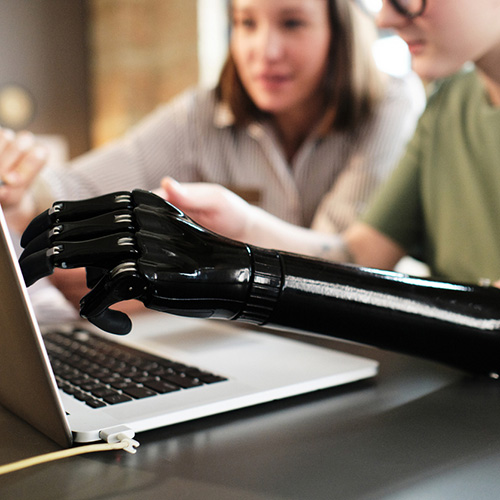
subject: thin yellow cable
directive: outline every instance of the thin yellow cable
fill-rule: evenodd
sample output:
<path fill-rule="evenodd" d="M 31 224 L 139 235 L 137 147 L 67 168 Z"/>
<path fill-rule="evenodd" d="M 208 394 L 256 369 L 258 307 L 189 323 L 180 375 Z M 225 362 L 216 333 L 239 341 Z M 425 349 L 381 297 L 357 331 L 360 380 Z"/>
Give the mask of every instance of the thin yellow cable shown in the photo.
<path fill-rule="evenodd" d="M 118 442 L 114 443 L 102 443 L 78 447 L 45 454 L 22 460 L 1 466 L 0 467 L 0 475 L 2 475 L 40 464 L 49 462 L 82 454 L 105 451 L 119 450 L 122 449 L 130 453 L 136 453 L 135 447 L 140 446 L 138 442 L 132 439 L 125 438 Z"/>

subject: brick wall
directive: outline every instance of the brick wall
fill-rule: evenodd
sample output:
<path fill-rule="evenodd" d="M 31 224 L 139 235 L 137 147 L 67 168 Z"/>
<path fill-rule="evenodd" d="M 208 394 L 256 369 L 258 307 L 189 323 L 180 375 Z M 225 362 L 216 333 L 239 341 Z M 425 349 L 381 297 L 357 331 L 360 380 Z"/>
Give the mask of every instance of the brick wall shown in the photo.
<path fill-rule="evenodd" d="M 198 77 L 196 0 L 90 0 L 89 36 L 90 56 L 91 106 L 92 110 L 91 131 L 92 146 L 100 145 L 121 134 L 160 103 L 166 101 L 190 85 L 196 84 Z"/>

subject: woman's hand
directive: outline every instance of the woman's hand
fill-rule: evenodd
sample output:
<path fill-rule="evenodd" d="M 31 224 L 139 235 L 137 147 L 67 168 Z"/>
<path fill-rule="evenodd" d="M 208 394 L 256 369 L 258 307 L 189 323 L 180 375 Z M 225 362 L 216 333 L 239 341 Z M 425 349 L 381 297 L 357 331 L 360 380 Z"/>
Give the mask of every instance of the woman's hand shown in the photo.
<path fill-rule="evenodd" d="M 186 183 L 180 184 L 171 178 L 164 178 L 161 185 L 165 193 L 156 192 L 206 229 L 228 238 L 265 248 L 269 248 L 302 254 L 346 263 L 348 256 L 343 239 L 339 235 L 322 233 L 288 223 L 256 206 L 251 205 L 229 190 L 220 185 L 205 183 Z"/>
<path fill-rule="evenodd" d="M 16 133 L 9 129 L 0 128 L 0 203 L 4 209 L 18 206 L 21 202 L 29 187 L 35 178 L 46 163 L 48 156 L 48 150 L 44 145 L 38 142 L 36 138 L 32 133 L 25 131 Z"/>
<path fill-rule="evenodd" d="M 185 183 L 181 184 L 169 177 L 162 179 L 161 186 L 164 190 L 163 197 L 202 226 L 225 237 L 241 241 L 247 241 L 250 227 L 255 216 L 254 207 L 229 190 L 218 184 L 204 183 Z"/>

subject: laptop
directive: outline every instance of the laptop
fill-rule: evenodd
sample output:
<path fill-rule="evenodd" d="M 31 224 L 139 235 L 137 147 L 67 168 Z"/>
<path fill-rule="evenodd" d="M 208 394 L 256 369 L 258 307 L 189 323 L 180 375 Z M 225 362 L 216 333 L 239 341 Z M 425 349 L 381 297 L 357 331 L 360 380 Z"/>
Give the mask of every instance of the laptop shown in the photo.
<path fill-rule="evenodd" d="M 378 362 L 261 331 L 257 328 L 241 328 L 229 322 L 181 318 L 154 312 L 139 315 L 133 319 L 134 327 L 129 335 L 122 337 L 102 332 L 85 321 L 62 321 L 52 325 L 40 324 L 20 271 L 13 241 L 9 233 L 3 213 L 0 208 L 0 403 L 62 446 L 110 439 L 125 430 L 131 438 L 136 433 L 344 384 L 375 376 L 378 369 Z M 67 349 L 76 349 L 76 353 L 68 353 Z"/>

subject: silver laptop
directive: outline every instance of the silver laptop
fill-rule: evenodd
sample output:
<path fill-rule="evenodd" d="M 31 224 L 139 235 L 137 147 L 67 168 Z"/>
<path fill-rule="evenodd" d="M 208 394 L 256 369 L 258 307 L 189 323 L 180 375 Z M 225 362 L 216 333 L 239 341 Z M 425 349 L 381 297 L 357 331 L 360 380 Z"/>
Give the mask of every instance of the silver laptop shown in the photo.
<path fill-rule="evenodd" d="M 108 439 L 125 429 L 131 436 L 139 432 L 352 382 L 374 376 L 378 368 L 377 362 L 252 329 L 239 327 L 228 322 L 179 318 L 170 315 L 150 312 L 133 318 L 134 328 L 128 336 L 120 337 L 98 331 L 86 322 L 39 325 L 18 265 L 16 253 L 0 208 L 0 403 L 63 446 Z M 68 349 L 76 349 L 76 353 L 67 353 Z"/>

